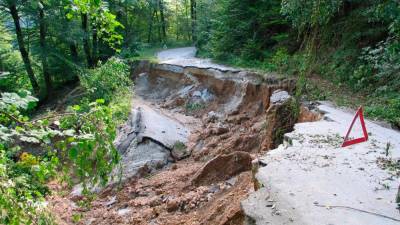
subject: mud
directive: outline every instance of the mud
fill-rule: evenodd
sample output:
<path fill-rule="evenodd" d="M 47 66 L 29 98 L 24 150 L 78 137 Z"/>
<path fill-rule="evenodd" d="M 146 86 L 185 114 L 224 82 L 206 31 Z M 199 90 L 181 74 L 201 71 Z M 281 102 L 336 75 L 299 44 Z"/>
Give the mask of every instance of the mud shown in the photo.
<path fill-rule="evenodd" d="M 224 225 L 243 224 L 245 218 L 239 204 L 254 190 L 251 171 L 251 160 L 266 150 L 262 145 L 266 138 L 266 112 L 270 105 L 270 97 L 274 91 L 280 89 L 292 93 L 295 87 L 295 80 L 257 74 L 223 67 L 211 68 L 165 64 L 152 64 L 148 62 L 139 62 L 132 70 L 132 76 L 135 81 L 135 96 L 131 118 L 120 130 L 115 143 L 122 155 L 123 183 L 119 186 L 110 186 L 102 191 L 96 199 L 87 203 L 83 201 L 72 201 L 68 193 L 61 191 L 63 187 L 59 185 L 54 185 L 55 194 L 49 198 L 49 205 L 60 224 L 163 224 L 201 224 Z M 302 115 L 304 121 L 314 119 L 306 110 Z"/>

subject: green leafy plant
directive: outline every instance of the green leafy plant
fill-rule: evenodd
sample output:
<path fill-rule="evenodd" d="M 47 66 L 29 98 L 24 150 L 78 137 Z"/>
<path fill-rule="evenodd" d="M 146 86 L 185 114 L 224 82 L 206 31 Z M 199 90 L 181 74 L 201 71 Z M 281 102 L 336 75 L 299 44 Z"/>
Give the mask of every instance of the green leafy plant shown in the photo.
<path fill-rule="evenodd" d="M 80 75 L 81 84 L 86 90 L 88 94 L 89 101 L 94 101 L 97 99 L 104 99 L 108 103 L 114 98 L 114 94 L 118 92 L 125 92 L 131 88 L 132 82 L 129 77 L 129 66 L 120 59 L 116 58 L 111 58 L 105 63 L 94 69 L 87 70 Z"/>
<path fill-rule="evenodd" d="M 71 108 L 72 114 L 63 118 L 60 125 L 61 129 L 68 131 L 70 137 L 62 141 L 57 144 L 66 159 L 67 157 L 72 164 L 73 172 L 86 187 L 86 184 L 95 185 L 99 183 L 105 185 L 109 180 L 110 173 L 114 167 L 119 161 L 119 154 L 113 144 L 116 134 L 116 124 L 113 119 L 113 114 L 111 108 L 104 104 L 106 102 L 102 99 L 99 99 L 88 105 L 89 110 L 85 111 L 87 107 L 83 107 L 76 105 Z"/>
<path fill-rule="evenodd" d="M 192 112 L 206 108 L 205 107 L 205 105 L 200 103 L 187 103 L 185 106 L 186 110 L 190 112 Z"/>
<path fill-rule="evenodd" d="M 128 108 L 129 103 L 121 101 L 107 105 L 104 99 L 99 99 L 92 103 L 73 106 L 61 116 L 60 122 L 56 120 L 51 122 L 46 119 L 30 120 L 26 113 L 35 106 L 37 99 L 33 97 L 26 90 L 19 93 L 3 93 L 0 100 L 0 206 L 2 215 L 0 219 L 0 224 L 29 224 L 34 223 L 47 224 L 51 223 L 51 219 L 43 203 L 44 197 L 50 192 L 47 183 L 58 172 L 62 171 L 72 178 L 79 178 L 71 181 L 81 181 L 85 188 L 91 185 L 105 185 L 109 180 L 111 171 L 119 161 L 119 155 L 113 144 L 116 133 L 117 122 L 123 119 L 122 111 L 115 115 L 113 109 Z M 29 150 L 34 147 L 38 152 Z"/>

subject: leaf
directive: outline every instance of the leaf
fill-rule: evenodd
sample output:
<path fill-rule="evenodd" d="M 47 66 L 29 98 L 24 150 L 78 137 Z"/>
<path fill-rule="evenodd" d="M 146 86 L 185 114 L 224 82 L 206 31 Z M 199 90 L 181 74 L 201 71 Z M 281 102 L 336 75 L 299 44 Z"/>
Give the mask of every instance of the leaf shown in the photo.
<path fill-rule="evenodd" d="M 74 130 L 70 129 L 68 130 L 63 131 L 64 135 L 68 136 L 72 136 L 70 137 L 74 136 L 75 132 Z"/>
<path fill-rule="evenodd" d="M 74 147 L 72 147 L 69 151 L 69 157 L 74 160 L 77 159 L 78 154 L 78 150 Z"/>
<path fill-rule="evenodd" d="M 103 99 L 98 99 L 97 98 L 96 103 L 100 104 L 104 104 L 105 102 L 105 100 Z"/>
<path fill-rule="evenodd" d="M 29 143 L 36 143 L 36 144 L 40 143 L 40 142 L 37 138 L 33 137 L 22 136 L 20 139 L 21 141 Z"/>
<path fill-rule="evenodd" d="M 82 108 L 78 105 L 74 105 L 73 107 L 72 105 L 72 109 L 75 111 L 78 111 Z"/>
<path fill-rule="evenodd" d="M 73 14 L 71 13 L 67 13 L 66 16 L 67 19 L 70 20 L 73 18 Z"/>

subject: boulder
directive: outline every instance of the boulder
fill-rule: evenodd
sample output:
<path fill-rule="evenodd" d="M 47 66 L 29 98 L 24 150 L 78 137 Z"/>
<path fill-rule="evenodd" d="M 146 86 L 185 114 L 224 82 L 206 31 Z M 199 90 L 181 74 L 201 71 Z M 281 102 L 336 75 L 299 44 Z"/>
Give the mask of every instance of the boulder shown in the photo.
<path fill-rule="evenodd" d="M 192 184 L 199 186 L 200 185 L 209 185 L 216 182 L 224 181 L 232 177 L 245 171 L 249 171 L 252 167 L 252 159 L 250 154 L 245 152 L 238 152 L 240 151 L 225 155 L 220 155 L 214 158 L 209 161 L 197 172 L 192 180 Z"/>
<path fill-rule="evenodd" d="M 178 142 L 174 145 L 174 146 L 171 151 L 171 154 L 174 159 L 174 160 L 178 161 L 188 157 L 191 155 L 191 151 L 185 144 Z"/>

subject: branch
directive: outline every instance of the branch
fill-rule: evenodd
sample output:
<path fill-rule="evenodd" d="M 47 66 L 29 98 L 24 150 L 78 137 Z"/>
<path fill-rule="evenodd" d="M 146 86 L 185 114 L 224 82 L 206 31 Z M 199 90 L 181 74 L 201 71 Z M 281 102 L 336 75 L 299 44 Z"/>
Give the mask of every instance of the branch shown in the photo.
<path fill-rule="evenodd" d="M 57 114 L 41 117 L 37 118 L 33 120 L 30 121 L 33 123 L 34 123 L 40 120 L 55 118 L 63 116 L 72 115 L 76 115 L 76 113 L 60 113 L 62 114 Z"/>
<path fill-rule="evenodd" d="M 317 204 L 314 206 L 328 208 L 339 208 L 352 210 L 373 215 L 384 218 L 398 222 L 400 222 L 400 219 L 395 218 L 388 216 L 377 213 L 364 210 L 351 207 L 347 206 L 340 206 L 332 205 L 334 206 L 327 205 L 323 205 Z"/>
<path fill-rule="evenodd" d="M 4 115 L 11 120 L 21 125 L 25 125 L 25 123 L 14 116 L 4 111 L 0 110 L 0 114 L 3 114 Z"/>

